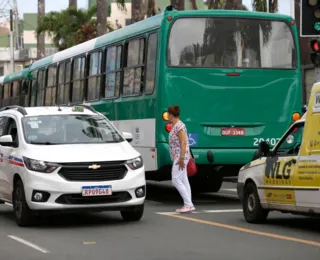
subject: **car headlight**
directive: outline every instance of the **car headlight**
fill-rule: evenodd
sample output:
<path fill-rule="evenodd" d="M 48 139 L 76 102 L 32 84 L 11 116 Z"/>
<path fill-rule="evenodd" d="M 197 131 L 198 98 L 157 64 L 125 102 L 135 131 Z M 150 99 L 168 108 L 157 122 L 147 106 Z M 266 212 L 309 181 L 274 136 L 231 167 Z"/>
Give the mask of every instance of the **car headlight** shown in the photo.
<path fill-rule="evenodd" d="M 45 173 L 51 173 L 59 167 L 59 165 L 57 164 L 47 162 L 39 160 L 36 160 L 25 157 L 23 157 L 24 162 L 27 169 L 34 171 Z"/>
<path fill-rule="evenodd" d="M 143 165 L 143 161 L 141 156 L 138 157 L 127 161 L 126 164 L 133 170 L 135 170 L 141 168 Z"/>

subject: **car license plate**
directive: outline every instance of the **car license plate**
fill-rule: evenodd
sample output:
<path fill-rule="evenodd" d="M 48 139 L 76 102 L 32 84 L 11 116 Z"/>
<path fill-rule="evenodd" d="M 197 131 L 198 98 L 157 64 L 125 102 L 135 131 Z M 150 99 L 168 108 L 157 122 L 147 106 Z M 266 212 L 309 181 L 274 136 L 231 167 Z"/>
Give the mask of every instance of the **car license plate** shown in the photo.
<path fill-rule="evenodd" d="M 245 135 L 245 131 L 244 128 L 222 128 L 221 131 L 221 135 L 226 136 L 243 136 Z"/>
<path fill-rule="evenodd" d="M 82 187 L 82 196 L 105 196 L 112 195 L 112 187 L 109 185 L 105 186 L 86 186 Z"/>

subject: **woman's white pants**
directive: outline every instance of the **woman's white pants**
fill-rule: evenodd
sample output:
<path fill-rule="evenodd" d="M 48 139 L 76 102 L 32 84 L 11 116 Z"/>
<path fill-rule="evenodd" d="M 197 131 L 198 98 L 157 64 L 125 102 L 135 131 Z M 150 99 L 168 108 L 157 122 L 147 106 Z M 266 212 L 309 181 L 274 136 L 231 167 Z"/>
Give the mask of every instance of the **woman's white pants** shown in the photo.
<path fill-rule="evenodd" d="M 172 168 L 172 182 L 173 184 L 180 194 L 184 202 L 185 207 L 186 206 L 193 206 L 191 190 L 187 174 L 187 165 L 189 160 L 184 160 L 185 165 L 184 169 L 179 169 L 179 164 L 177 164 L 178 160 L 174 160 Z"/>

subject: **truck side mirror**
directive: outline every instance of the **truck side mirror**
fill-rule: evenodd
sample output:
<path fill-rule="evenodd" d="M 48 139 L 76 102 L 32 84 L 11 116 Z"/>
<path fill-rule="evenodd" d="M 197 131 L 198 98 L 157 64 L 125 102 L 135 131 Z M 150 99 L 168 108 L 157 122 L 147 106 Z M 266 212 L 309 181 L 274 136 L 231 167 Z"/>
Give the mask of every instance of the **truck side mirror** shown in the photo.
<path fill-rule="evenodd" d="M 266 157 L 268 156 L 270 152 L 270 148 L 268 143 L 264 141 L 260 143 L 259 144 L 258 149 L 254 152 L 252 160 L 255 160 L 262 157 Z"/>
<path fill-rule="evenodd" d="M 267 157 L 269 155 L 270 151 L 270 147 L 268 143 L 264 141 L 260 143 L 259 144 L 258 149 L 260 157 Z"/>

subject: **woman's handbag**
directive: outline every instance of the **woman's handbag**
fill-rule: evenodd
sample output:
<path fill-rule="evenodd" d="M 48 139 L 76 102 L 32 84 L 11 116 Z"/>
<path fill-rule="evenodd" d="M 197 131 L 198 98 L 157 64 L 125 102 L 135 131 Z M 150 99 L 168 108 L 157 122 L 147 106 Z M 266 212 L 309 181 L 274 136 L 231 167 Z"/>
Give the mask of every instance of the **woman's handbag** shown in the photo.
<path fill-rule="evenodd" d="M 193 158 L 194 158 L 192 152 L 190 148 L 190 151 L 191 157 L 187 165 L 187 176 L 190 177 L 194 175 L 198 172 L 198 170 Z"/>

